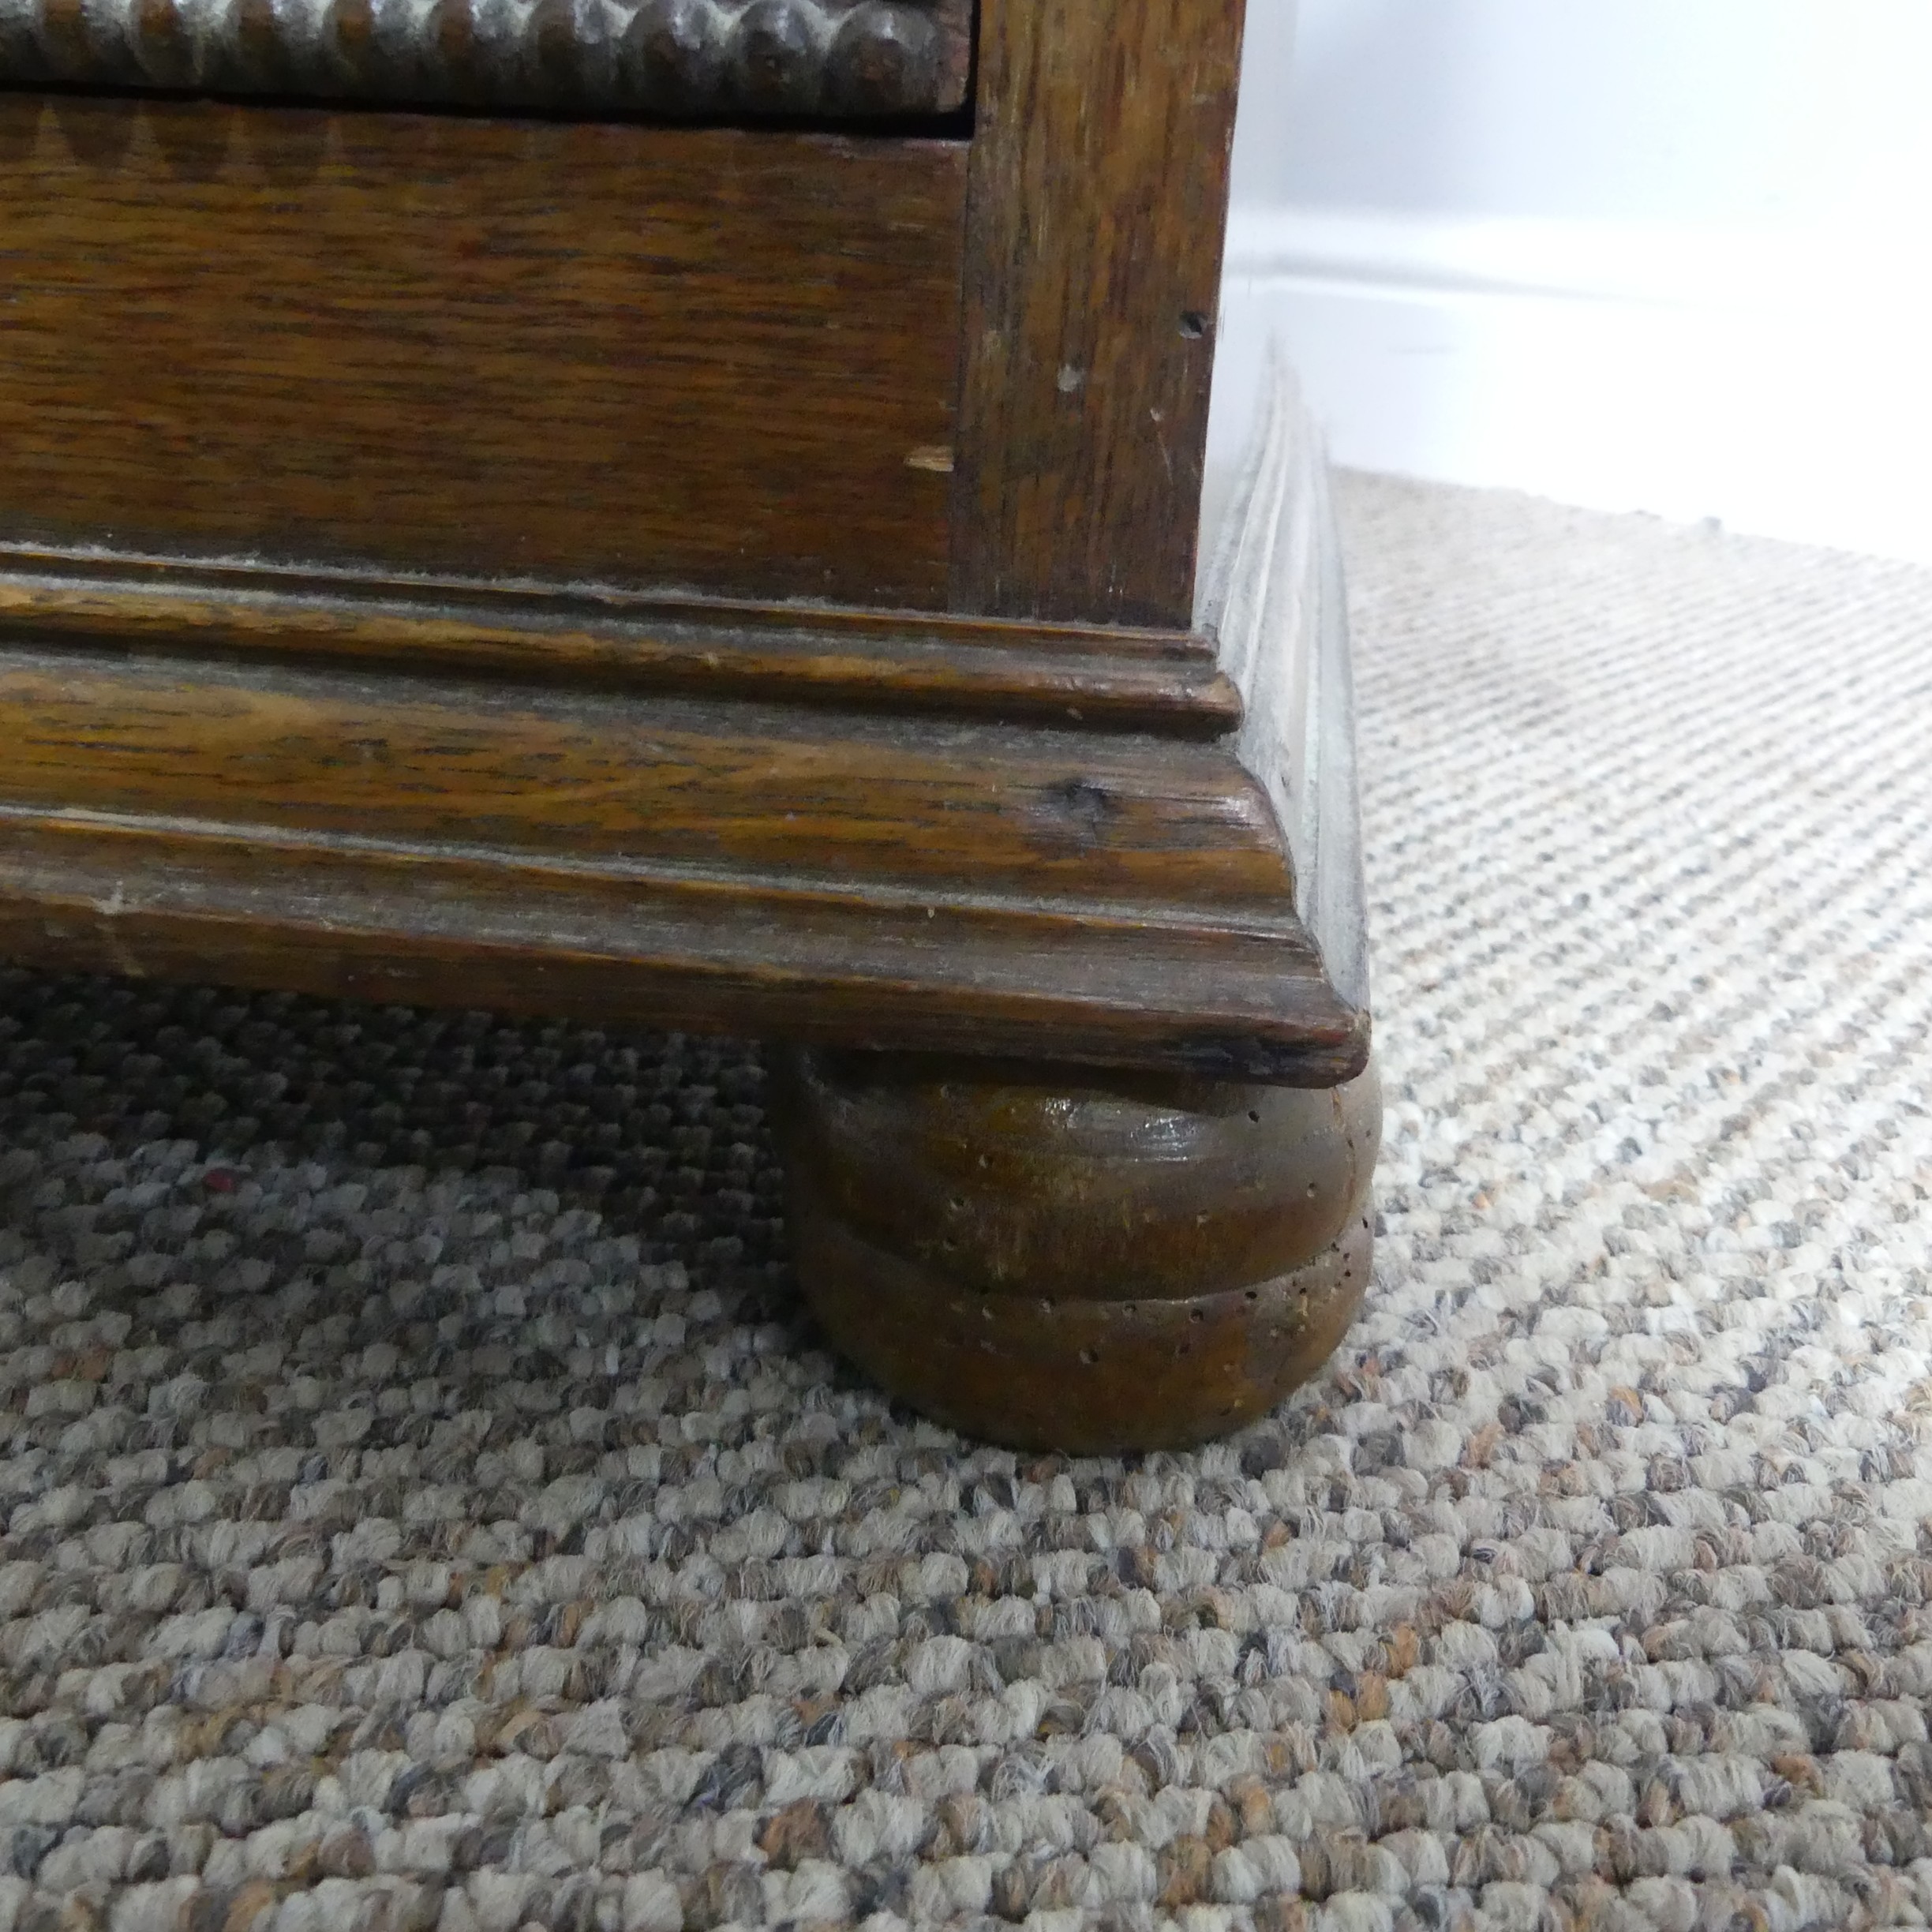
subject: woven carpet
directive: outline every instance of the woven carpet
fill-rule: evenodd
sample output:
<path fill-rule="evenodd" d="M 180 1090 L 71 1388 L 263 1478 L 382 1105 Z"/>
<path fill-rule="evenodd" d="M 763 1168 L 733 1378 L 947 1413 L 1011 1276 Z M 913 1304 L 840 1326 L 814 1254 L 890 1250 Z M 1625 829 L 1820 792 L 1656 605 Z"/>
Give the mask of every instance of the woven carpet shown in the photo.
<path fill-rule="evenodd" d="M 897 1412 L 831 1361 L 792 1299 L 752 1048 L 8 973 L 0 991 L 0 1932 L 212 1932 L 1026 1923 L 1043 1928 L 1845 1927 L 1932 1921 L 1932 577 L 1919 571 L 1476 493 L 1346 478 L 1380 1035 L 1391 1103 L 1376 1289 L 1330 1374 L 1240 1439 L 1189 1455 L 1079 1463 L 976 1450 Z"/>

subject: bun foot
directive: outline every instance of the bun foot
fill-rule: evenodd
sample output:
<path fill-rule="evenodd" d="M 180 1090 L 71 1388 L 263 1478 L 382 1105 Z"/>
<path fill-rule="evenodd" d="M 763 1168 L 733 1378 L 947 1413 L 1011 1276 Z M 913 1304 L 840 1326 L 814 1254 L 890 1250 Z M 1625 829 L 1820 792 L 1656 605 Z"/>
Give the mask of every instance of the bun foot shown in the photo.
<path fill-rule="evenodd" d="M 1342 1338 L 1371 1276 L 1370 1180 L 1380 1141 L 1380 1092 L 1374 1069 L 1335 1089 L 1271 1088 L 913 1056 L 795 1050 L 781 1058 L 775 1099 L 796 1268 L 808 1303 L 839 1349 L 893 1394 L 962 1432 L 1020 1447 L 1092 1453 L 1182 1447 L 1241 1427 L 1317 1371 Z"/>

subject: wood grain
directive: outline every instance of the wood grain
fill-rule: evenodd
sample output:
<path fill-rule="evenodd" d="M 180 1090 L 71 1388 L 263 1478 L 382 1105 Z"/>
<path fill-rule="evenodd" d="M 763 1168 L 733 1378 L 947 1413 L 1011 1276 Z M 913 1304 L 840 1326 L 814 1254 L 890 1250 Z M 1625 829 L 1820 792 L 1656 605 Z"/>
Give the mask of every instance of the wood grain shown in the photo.
<path fill-rule="evenodd" d="M 1185 626 L 1189 617 L 1242 16 L 1241 0 L 983 0 L 969 211 L 959 469 L 953 509 L 953 601 L 960 609 Z"/>
<path fill-rule="evenodd" d="M 0 308 L 0 538 L 145 552 L 372 564 L 496 577 L 659 584 L 905 607 L 945 601 L 966 150 L 961 144 L 227 106 L 200 102 L 0 95 L 0 253 L 7 297 Z"/>
<path fill-rule="evenodd" d="M 1213 1077 L 1326 1086 L 1360 1072 L 1368 1051 L 1366 1024 L 1335 1000 L 1293 923 L 1247 927 L 1222 917 L 1150 919 L 1094 904 L 944 890 L 893 891 L 854 877 L 840 886 L 641 864 L 616 877 L 535 855 L 443 849 L 66 812 L 8 811 L 0 828 L 0 956 L 47 967 L 286 989 L 328 997 L 553 1015 L 599 1025 L 647 1025 L 870 1046 L 1027 1057 L 1065 1055 L 1099 1065 L 1165 1068 Z"/>
<path fill-rule="evenodd" d="M 257 567 L 215 568 L 0 548 L 0 638 L 31 643 L 59 638 L 203 657 L 213 651 L 277 660 L 328 659 L 416 670 L 449 668 L 534 679 L 552 687 L 729 696 L 917 715 L 940 714 L 1210 740 L 1230 733 L 1241 721 L 1240 700 L 1207 638 L 1166 632 L 606 592 L 593 597 L 463 582 L 360 577 Z"/>
<path fill-rule="evenodd" d="M 806 1299 L 836 1343 L 891 1391 L 965 1433 L 1080 1455 L 1178 1447 L 1251 1421 L 1318 1368 L 1340 1339 L 1370 1279 L 1372 1238 L 1368 1196 L 1380 1139 L 1380 1098 L 1372 1069 L 1327 1091 L 1297 1091 L 909 1057 L 802 1051 L 782 1057 L 774 1116 L 787 1167 L 787 1217 Z"/>
<path fill-rule="evenodd" d="M 642 702 L 391 676 L 359 679 L 298 670 L 20 652 L 0 655 L 0 803 L 249 828 L 555 855 L 608 869 L 648 861 L 985 890 L 1000 886 L 1133 904 L 1241 908 L 1271 916 L 1293 891 L 1266 798 L 1222 747 L 943 722 L 916 732 L 900 721 L 680 698 Z"/>
<path fill-rule="evenodd" d="M 28 605 L 0 666 L 0 954 L 51 965 L 223 979 L 339 996 L 477 1006 L 859 1045 L 1184 1070 L 1212 1079 L 1327 1087 L 1358 1074 L 1368 1055 L 1368 1014 L 1341 992 L 1294 907 L 1297 884 L 1267 784 L 1241 766 L 1234 745 L 1094 725 L 992 723 L 899 702 L 877 710 L 650 694 L 618 687 L 533 688 L 519 676 L 430 676 L 358 661 L 285 662 L 278 638 L 222 658 L 192 653 L 182 623 L 163 653 L 130 628 L 88 644 L 95 591 L 46 560 L 41 585 L 80 602 Z M 1033 628 L 934 617 L 931 637 L 993 653 Z M 1221 645 L 1246 678 L 1241 638 L 1261 654 L 1291 648 L 1280 627 L 1227 622 Z M 841 645 L 904 643 L 901 620 L 846 612 Z M 1127 632 L 1148 664 L 1199 661 L 1193 640 Z M 1110 661 L 1101 633 L 1046 625 L 1073 661 Z M 126 566 L 107 585 L 164 599 L 172 571 Z M 554 616 L 558 599 L 506 591 L 482 600 L 501 624 L 519 607 Z M 765 611 L 771 638 L 811 635 L 826 612 Z M 244 571 L 214 574 L 241 604 L 222 623 L 255 622 Z M 1293 506 L 1252 492 L 1246 522 L 1282 518 Z M 575 607 L 636 614 L 645 601 L 594 598 Z M 74 627 L 58 648 L 34 628 L 58 619 Z M 717 608 L 667 599 L 664 615 Z"/>

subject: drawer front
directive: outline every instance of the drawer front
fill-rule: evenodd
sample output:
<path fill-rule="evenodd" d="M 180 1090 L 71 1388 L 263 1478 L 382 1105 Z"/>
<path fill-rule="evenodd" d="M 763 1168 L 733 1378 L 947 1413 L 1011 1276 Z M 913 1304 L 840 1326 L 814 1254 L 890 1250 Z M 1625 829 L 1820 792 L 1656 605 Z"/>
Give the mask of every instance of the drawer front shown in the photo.
<path fill-rule="evenodd" d="M 967 100 L 972 51 L 971 0 L 0 0 L 0 84 L 109 86 L 349 103 L 462 106 L 601 115 L 913 119 L 952 113 Z"/>
<path fill-rule="evenodd" d="M 17 95 L 0 96 L 0 543 L 706 590 L 932 608 L 945 602 L 967 152 L 948 141 L 871 141 L 825 135 Z"/>

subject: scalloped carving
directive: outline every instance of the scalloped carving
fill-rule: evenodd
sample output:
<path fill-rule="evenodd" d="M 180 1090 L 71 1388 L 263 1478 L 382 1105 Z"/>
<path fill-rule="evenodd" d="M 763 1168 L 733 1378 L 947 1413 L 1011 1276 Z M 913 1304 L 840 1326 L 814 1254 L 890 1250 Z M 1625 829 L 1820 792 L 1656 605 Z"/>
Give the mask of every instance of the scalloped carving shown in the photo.
<path fill-rule="evenodd" d="M 0 84 L 63 84 L 413 105 L 445 105 L 674 118 L 878 118 L 934 116 L 964 103 L 970 62 L 972 0 L 0 0 Z"/>

